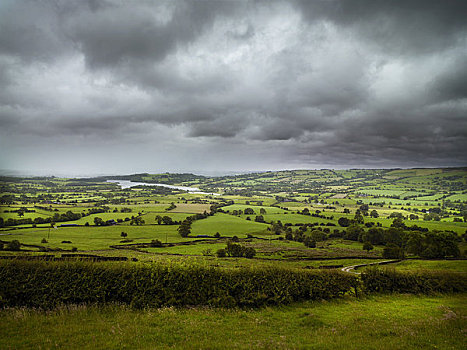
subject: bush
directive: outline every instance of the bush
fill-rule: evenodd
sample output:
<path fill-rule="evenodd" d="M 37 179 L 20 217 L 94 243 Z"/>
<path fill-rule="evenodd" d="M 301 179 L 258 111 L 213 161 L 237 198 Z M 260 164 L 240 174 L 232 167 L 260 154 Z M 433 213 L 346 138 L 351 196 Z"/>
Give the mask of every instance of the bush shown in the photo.
<path fill-rule="evenodd" d="M 303 242 L 306 247 L 311 248 L 316 248 L 316 241 L 310 238 L 311 237 L 306 237 Z"/>
<path fill-rule="evenodd" d="M 226 257 L 227 254 L 225 249 L 218 249 L 216 252 L 216 256 L 220 258 Z"/>
<path fill-rule="evenodd" d="M 46 244 L 44 243 L 48 243 L 48 242 L 44 237 L 41 241 L 41 243 Z"/>
<path fill-rule="evenodd" d="M 150 244 L 151 247 L 162 247 L 163 245 L 161 241 L 157 239 L 153 240 L 152 240 Z"/>
<path fill-rule="evenodd" d="M 367 251 L 368 253 L 369 251 L 374 249 L 373 245 L 368 241 L 364 242 L 362 249 Z"/>
<path fill-rule="evenodd" d="M 34 307 L 48 309 L 63 304 L 90 304 L 123 303 L 136 308 L 193 305 L 203 305 L 227 307 L 255 307 L 288 303 L 295 301 L 328 299 L 341 296 L 351 291 L 356 282 L 356 276 L 338 271 L 301 271 L 277 268 L 237 269 L 221 269 L 193 266 L 176 266 L 97 263 L 78 261 L 57 261 L 56 262 L 7 260 L 0 262 L 0 307 Z"/>
<path fill-rule="evenodd" d="M 212 256 L 213 254 L 212 255 L 212 250 L 209 248 L 205 249 L 202 252 L 203 256 Z"/>
<path fill-rule="evenodd" d="M 256 250 L 254 248 L 250 247 L 245 247 L 243 252 L 243 256 L 246 258 L 253 258 L 256 254 Z"/>
<path fill-rule="evenodd" d="M 14 240 L 12 241 L 7 243 L 5 249 L 5 250 L 14 251 L 19 251 L 21 246 L 20 242 L 18 240 Z"/>

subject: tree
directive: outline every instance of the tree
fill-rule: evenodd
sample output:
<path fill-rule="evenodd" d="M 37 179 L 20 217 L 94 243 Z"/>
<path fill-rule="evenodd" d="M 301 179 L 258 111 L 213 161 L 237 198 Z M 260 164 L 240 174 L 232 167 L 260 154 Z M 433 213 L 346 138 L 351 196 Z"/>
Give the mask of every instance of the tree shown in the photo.
<path fill-rule="evenodd" d="M 416 232 L 411 232 L 409 236 L 405 245 L 407 252 L 415 255 L 419 255 L 423 252 L 424 248 L 423 243 L 424 239 L 423 235 L 419 232 L 415 231 Z"/>
<path fill-rule="evenodd" d="M 173 223 L 173 221 L 171 217 L 167 216 L 163 216 L 162 219 L 163 224 L 168 225 L 172 225 Z"/>
<path fill-rule="evenodd" d="M 243 255 L 243 247 L 239 244 L 234 243 L 229 241 L 227 244 L 226 251 L 227 255 L 231 256 L 232 257 L 242 257 Z"/>
<path fill-rule="evenodd" d="M 369 205 L 367 204 L 362 204 L 359 208 L 360 210 L 364 212 L 369 210 Z"/>
<path fill-rule="evenodd" d="M 348 227 L 350 225 L 350 221 L 349 219 L 345 217 L 341 217 L 340 219 L 339 217 L 338 224 L 343 227 Z"/>
<path fill-rule="evenodd" d="M 126 232 L 121 232 L 121 237 L 126 238 L 128 235 Z"/>
<path fill-rule="evenodd" d="M 383 250 L 382 256 L 383 258 L 396 259 L 400 259 L 404 258 L 404 251 L 398 246 L 392 243 L 389 243 Z"/>
<path fill-rule="evenodd" d="M 379 217 L 379 215 L 377 211 L 376 210 L 372 210 L 370 213 L 370 217 L 377 218 Z"/>
<path fill-rule="evenodd" d="M 323 241 L 327 239 L 327 237 L 325 233 L 323 231 L 319 230 L 313 230 L 310 235 L 311 240 L 315 241 L 316 242 Z"/>
<path fill-rule="evenodd" d="M 303 241 L 304 245 L 309 248 L 316 248 L 316 241 L 314 240 L 310 237 L 305 237 L 305 239 Z"/>
<path fill-rule="evenodd" d="M 141 216 L 137 216 L 135 217 L 130 221 L 130 225 L 133 225 L 134 224 L 138 226 L 141 225 L 143 225 L 145 222 L 142 218 Z"/>
<path fill-rule="evenodd" d="M 172 202 L 170 206 L 165 210 L 168 211 L 172 210 L 176 208 L 176 205 Z"/>
<path fill-rule="evenodd" d="M 373 245 L 368 241 L 367 241 L 365 242 L 364 242 L 363 246 L 363 250 L 366 250 L 368 253 L 369 251 L 374 249 Z"/>
<path fill-rule="evenodd" d="M 19 251 L 21 246 L 20 242 L 18 240 L 14 240 L 12 241 L 7 243 L 5 249 L 5 250 L 14 251 Z"/>
<path fill-rule="evenodd" d="M 384 232 L 382 228 L 370 228 L 366 233 L 362 235 L 362 241 L 369 241 L 371 244 L 376 245 L 382 244 L 384 241 Z"/>
<path fill-rule="evenodd" d="M 180 225 L 178 229 L 179 234 L 183 237 L 187 237 L 191 232 L 191 220 L 187 219 L 185 219 Z"/>
<path fill-rule="evenodd" d="M 358 240 L 360 236 L 364 231 L 360 226 L 353 224 L 346 229 L 346 234 L 345 232 L 344 239 L 346 239 L 355 241 L 359 241 Z"/>
<path fill-rule="evenodd" d="M 252 247 L 244 247 L 243 255 L 244 257 L 249 259 L 253 258 L 256 254 L 256 250 Z"/>
<path fill-rule="evenodd" d="M 251 208 L 247 208 L 244 210 L 244 214 L 247 215 L 254 215 L 255 213 L 253 209 Z"/>
<path fill-rule="evenodd" d="M 266 213 L 266 210 L 263 208 L 260 209 L 260 214 L 263 215 L 267 214 Z"/>
<path fill-rule="evenodd" d="M 257 222 L 264 223 L 265 221 L 263 216 L 261 215 L 259 215 L 255 217 L 255 222 Z"/>
<path fill-rule="evenodd" d="M 358 208 L 355 214 L 354 219 L 353 219 L 355 223 L 359 224 L 363 224 L 364 223 L 364 219 L 359 209 Z"/>
<path fill-rule="evenodd" d="M 216 252 L 216 256 L 220 258 L 222 257 L 226 257 L 226 250 L 224 249 L 218 249 Z"/>
<path fill-rule="evenodd" d="M 162 220 L 162 216 L 158 215 L 155 217 L 156 222 L 157 220 L 158 225 L 161 225 Z"/>
<path fill-rule="evenodd" d="M 391 225 L 391 227 L 401 228 L 405 228 L 406 226 L 403 221 L 402 218 L 398 217 L 394 219 Z"/>
<path fill-rule="evenodd" d="M 99 217 L 95 217 L 94 220 L 94 224 L 97 226 L 102 226 L 104 223 L 103 219 Z"/>
<path fill-rule="evenodd" d="M 394 244 L 398 246 L 402 246 L 404 235 L 404 231 L 400 228 L 391 227 L 384 231 L 384 242 L 386 243 L 390 243 Z"/>
<path fill-rule="evenodd" d="M 150 244 L 151 247 L 162 247 L 163 245 L 161 241 L 157 239 L 153 240 L 155 239 L 153 239 Z"/>
<path fill-rule="evenodd" d="M 422 242 L 423 250 L 420 254 L 421 257 L 426 258 L 442 258 L 450 256 L 456 257 L 460 256 L 460 251 L 458 246 L 457 237 L 456 233 L 446 232 L 429 232 L 426 233 Z"/>

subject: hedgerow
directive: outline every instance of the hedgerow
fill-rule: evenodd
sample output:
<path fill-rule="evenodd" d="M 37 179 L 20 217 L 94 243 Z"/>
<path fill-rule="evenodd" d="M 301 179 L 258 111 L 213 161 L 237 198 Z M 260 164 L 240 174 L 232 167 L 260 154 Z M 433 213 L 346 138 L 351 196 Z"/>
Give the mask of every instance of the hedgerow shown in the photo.
<path fill-rule="evenodd" d="M 444 293 L 461 292 L 467 292 L 467 273 L 439 271 L 434 271 L 422 270 L 414 272 L 405 272 L 397 271 L 392 268 L 383 268 L 374 267 L 368 269 L 361 274 L 361 287 L 365 293 L 384 292 L 408 293 L 419 294 Z"/>
<path fill-rule="evenodd" d="M 48 309 L 62 304 L 101 303 L 123 303 L 137 308 L 169 306 L 202 305 L 229 307 L 255 307 L 288 303 L 301 300 L 320 299 L 328 299 L 344 295 L 352 290 L 356 283 L 356 276 L 337 271 L 300 271 L 277 268 L 245 269 L 232 270 L 193 266 L 138 265 L 130 264 L 76 262 L 14 261 L 0 261 L 0 306 L 6 307 L 23 306 Z"/>

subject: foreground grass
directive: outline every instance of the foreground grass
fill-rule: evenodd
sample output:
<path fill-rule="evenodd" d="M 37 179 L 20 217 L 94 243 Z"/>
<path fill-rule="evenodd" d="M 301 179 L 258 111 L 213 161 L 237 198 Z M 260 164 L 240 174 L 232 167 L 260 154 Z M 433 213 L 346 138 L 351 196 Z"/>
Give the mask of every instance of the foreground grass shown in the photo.
<path fill-rule="evenodd" d="M 36 348 L 40 349 L 59 348 L 101 349 L 205 348 L 213 349 L 236 348 L 244 349 L 259 348 L 358 349 L 461 349 L 465 345 L 467 322 L 467 294 L 431 297 L 425 296 L 394 295 L 376 296 L 360 300 L 348 298 L 329 302 L 306 302 L 283 307 L 275 307 L 252 310 L 199 308 L 193 309 L 175 309 L 171 308 L 140 311 L 116 305 L 102 307 L 88 306 L 78 306 L 63 308 L 48 312 L 25 309 L 9 309 L 0 311 L 0 348 L 7 349 Z"/>

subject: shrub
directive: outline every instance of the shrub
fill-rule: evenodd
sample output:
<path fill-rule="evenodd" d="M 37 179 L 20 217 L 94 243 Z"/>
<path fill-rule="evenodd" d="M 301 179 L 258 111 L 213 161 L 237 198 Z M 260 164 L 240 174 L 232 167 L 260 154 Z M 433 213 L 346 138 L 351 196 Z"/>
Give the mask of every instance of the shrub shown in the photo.
<path fill-rule="evenodd" d="M 162 247 L 163 245 L 161 241 L 157 239 L 153 240 L 152 240 L 150 244 L 151 247 Z"/>
<path fill-rule="evenodd" d="M 228 242 L 226 247 L 225 249 L 227 254 L 232 257 L 242 257 L 243 255 L 243 246 L 242 246 L 239 244 Z"/>
<path fill-rule="evenodd" d="M 303 241 L 304 245 L 309 248 L 315 248 L 316 246 L 316 241 L 310 238 L 311 237 L 306 237 Z"/>
<path fill-rule="evenodd" d="M 5 249 L 5 250 L 14 251 L 19 251 L 21 246 L 20 242 L 18 240 L 14 240 L 12 241 L 7 243 Z"/>
<path fill-rule="evenodd" d="M 216 252 L 216 256 L 220 258 L 225 257 L 226 257 L 227 254 L 225 249 L 218 249 Z"/>
<path fill-rule="evenodd" d="M 44 237 L 41 241 L 41 243 L 46 244 L 44 243 L 48 243 L 48 242 Z"/>
<path fill-rule="evenodd" d="M 247 258 L 253 258 L 256 254 L 256 250 L 254 248 L 250 247 L 244 247 L 243 254 L 244 257 Z"/>
<path fill-rule="evenodd" d="M 374 249 L 373 245 L 368 241 L 364 242 L 362 249 L 367 251 L 368 253 L 369 251 Z"/>
<path fill-rule="evenodd" d="M 205 249 L 202 252 L 203 256 L 212 256 L 213 254 L 212 255 L 212 250 L 209 248 Z"/>

